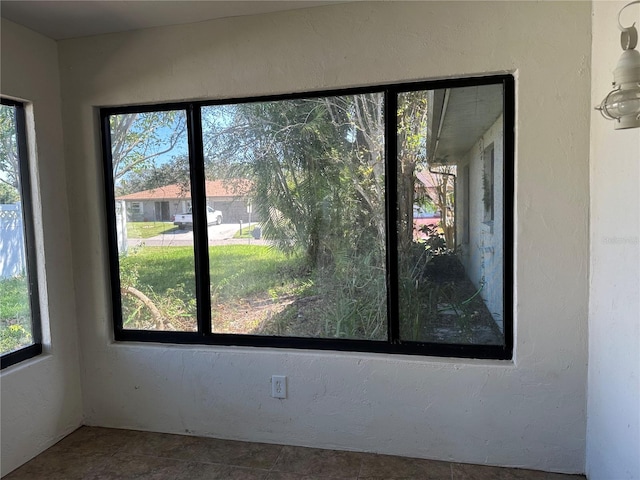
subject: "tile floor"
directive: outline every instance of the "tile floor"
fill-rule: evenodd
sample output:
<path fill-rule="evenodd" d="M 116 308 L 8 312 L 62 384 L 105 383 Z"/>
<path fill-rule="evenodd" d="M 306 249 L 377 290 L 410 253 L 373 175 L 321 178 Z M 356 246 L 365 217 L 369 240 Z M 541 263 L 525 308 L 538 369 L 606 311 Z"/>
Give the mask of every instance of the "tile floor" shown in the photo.
<path fill-rule="evenodd" d="M 471 480 L 584 480 L 585 476 L 553 474 L 535 471 L 460 464 L 390 456 L 255 443 L 94 427 L 82 427 L 26 464 L 6 476 L 3 480 L 73 480 L 77 479 L 106 480 L 120 479 L 185 480 L 215 479 L 236 480 L 328 480 L 333 479 L 374 480 L 412 480 L 416 479 Z"/>

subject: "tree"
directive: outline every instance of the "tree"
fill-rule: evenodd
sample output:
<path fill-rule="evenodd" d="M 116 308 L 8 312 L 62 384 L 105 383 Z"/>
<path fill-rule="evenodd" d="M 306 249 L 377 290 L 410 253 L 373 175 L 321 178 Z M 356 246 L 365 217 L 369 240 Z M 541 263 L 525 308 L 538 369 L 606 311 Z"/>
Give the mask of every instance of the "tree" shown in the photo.
<path fill-rule="evenodd" d="M 205 109 L 207 171 L 227 178 L 248 177 L 254 184 L 255 205 L 264 220 L 264 235 L 278 243 L 281 249 L 290 252 L 298 248 L 305 249 L 310 265 L 317 265 L 319 261 L 329 263 L 337 251 L 368 249 L 375 245 L 383 258 L 385 235 L 383 108 L 382 94 L 371 94 L 244 104 Z"/>
<path fill-rule="evenodd" d="M 190 187 L 189 162 L 188 158 L 184 156 L 177 156 L 171 160 L 160 165 L 149 168 L 143 168 L 138 170 L 135 175 L 129 175 L 122 178 L 115 190 L 117 196 L 124 195 L 157 188 L 172 184 L 179 184 L 186 194 Z"/>
<path fill-rule="evenodd" d="M 326 98 L 325 101 L 333 126 L 338 129 L 344 129 L 344 133 L 349 139 L 350 147 L 346 155 L 350 160 L 344 164 L 349 174 L 345 176 L 354 191 L 352 197 L 357 198 L 361 206 L 361 218 L 370 218 L 370 224 L 377 232 L 377 243 L 383 252 L 386 237 L 385 208 L 384 204 L 385 188 L 384 133 L 384 96 L 380 94 L 369 94 Z"/>
<path fill-rule="evenodd" d="M 178 111 L 162 111 L 156 112 L 110 115 L 111 149 L 114 183 L 118 184 L 118 180 L 133 172 L 138 173 L 155 166 L 154 160 L 172 151 L 183 138 L 186 128 L 186 124 L 184 112 Z"/>
<path fill-rule="evenodd" d="M 255 185 L 256 206 L 265 220 L 264 231 L 266 237 L 277 241 L 282 249 L 290 251 L 298 247 L 304 248 L 311 264 L 315 265 L 321 256 L 338 249 L 376 249 L 383 257 L 386 243 L 385 182 L 384 96 L 380 93 L 304 99 L 210 107 L 204 114 L 207 170 L 229 178 L 250 177 Z M 397 117 L 398 212 L 400 248 L 408 248 L 413 240 L 413 210 L 416 168 L 425 165 L 427 106 L 428 91 L 418 91 L 399 94 Z"/>
<path fill-rule="evenodd" d="M 398 220 L 398 239 L 400 252 L 406 252 L 413 241 L 413 207 L 415 200 L 416 168 L 424 166 L 426 161 L 426 149 L 428 98 L 428 90 L 401 93 L 398 97 L 397 126 L 397 164 L 398 174 L 397 178 Z"/>
<path fill-rule="evenodd" d="M 15 112 L 15 107 L 4 105 L 0 105 L 0 183 L 10 187 L 19 192 L 20 186 L 19 163 L 16 135 L 17 137 L 17 130 Z"/>
<path fill-rule="evenodd" d="M 430 168 L 425 172 L 430 178 L 435 191 L 435 198 L 430 199 L 435 203 L 441 213 L 440 228 L 441 226 L 445 239 L 445 244 L 447 248 L 453 250 L 455 247 L 455 233 L 454 212 L 453 205 L 455 200 L 454 197 L 455 184 L 456 166 L 452 165 L 438 165 Z"/>
<path fill-rule="evenodd" d="M 20 196 L 18 191 L 15 187 L 4 182 L 0 182 L 0 204 L 12 204 L 16 203 L 20 201 Z"/>

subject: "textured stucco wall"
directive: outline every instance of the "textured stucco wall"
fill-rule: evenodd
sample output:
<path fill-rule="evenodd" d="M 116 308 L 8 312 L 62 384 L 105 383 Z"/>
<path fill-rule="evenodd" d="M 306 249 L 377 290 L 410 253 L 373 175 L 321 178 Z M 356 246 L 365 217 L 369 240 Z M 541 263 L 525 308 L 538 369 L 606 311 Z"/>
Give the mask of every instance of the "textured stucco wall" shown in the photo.
<path fill-rule="evenodd" d="M 70 237 L 62 137 L 57 46 L 55 42 L 24 28 L 3 19 L 1 27 L 1 94 L 27 102 L 27 118 L 32 177 L 35 194 L 34 200 L 40 296 L 44 338 L 44 354 L 3 370 L 0 375 L 1 389 L 1 475 L 6 474 L 57 441 L 80 425 L 82 417 L 82 402 L 81 398 Z"/>
<path fill-rule="evenodd" d="M 83 350 L 82 364 L 85 414 L 90 424 L 344 449 L 363 450 L 430 458 L 576 472 L 584 470 L 587 339 L 588 204 L 590 4 L 585 2 L 377 2 L 355 3 L 78 39 L 59 43 L 68 191 L 74 199 L 71 209 L 77 306 Z M 516 350 L 514 362 L 483 361 L 267 349 L 121 344 L 112 341 L 99 137 L 95 107 L 198 98 L 224 98 L 484 73 L 515 72 L 517 77 L 515 302 Z M 271 374 L 289 375 L 289 399 L 269 398 Z"/>
<path fill-rule="evenodd" d="M 640 479 L 640 193 L 640 129 L 614 130 L 612 122 L 605 120 L 594 110 L 591 122 L 591 179 L 590 224 L 591 236 L 590 283 L 587 471 L 591 480 L 623 479 Z M 594 2 L 592 57 L 592 105 L 598 105 L 611 88 L 612 72 L 621 53 L 617 23 L 617 13 L 627 2 Z M 640 21 L 640 4 L 625 10 L 621 19 L 625 26 Z"/>

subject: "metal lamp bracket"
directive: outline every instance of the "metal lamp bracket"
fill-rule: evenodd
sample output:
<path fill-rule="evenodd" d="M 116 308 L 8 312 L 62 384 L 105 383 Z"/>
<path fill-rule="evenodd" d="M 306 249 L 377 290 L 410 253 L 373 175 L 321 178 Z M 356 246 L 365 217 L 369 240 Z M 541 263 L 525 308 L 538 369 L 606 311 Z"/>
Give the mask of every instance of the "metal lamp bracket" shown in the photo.
<path fill-rule="evenodd" d="M 621 31 L 621 46 L 623 50 L 629 50 L 633 49 L 637 46 L 638 42 L 638 32 L 635 26 L 635 21 L 631 26 L 627 27 L 622 26 L 620 17 L 623 11 L 628 7 L 635 4 L 640 4 L 640 0 L 634 0 L 621 8 L 618 14 L 618 27 Z"/>

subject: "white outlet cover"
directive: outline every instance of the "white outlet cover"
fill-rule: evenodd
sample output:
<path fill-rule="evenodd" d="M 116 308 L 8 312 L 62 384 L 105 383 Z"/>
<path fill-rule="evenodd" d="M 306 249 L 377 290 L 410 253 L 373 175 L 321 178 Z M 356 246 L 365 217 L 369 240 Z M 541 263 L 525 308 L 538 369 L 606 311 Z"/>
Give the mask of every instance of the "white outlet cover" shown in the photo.
<path fill-rule="evenodd" d="M 271 380 L 271 384 L 272 388 L 271 395 L 274 398 L 283 398 L 281 399 L 287 398 L 287 377 L 280 375 L 273 375 Z"/>

